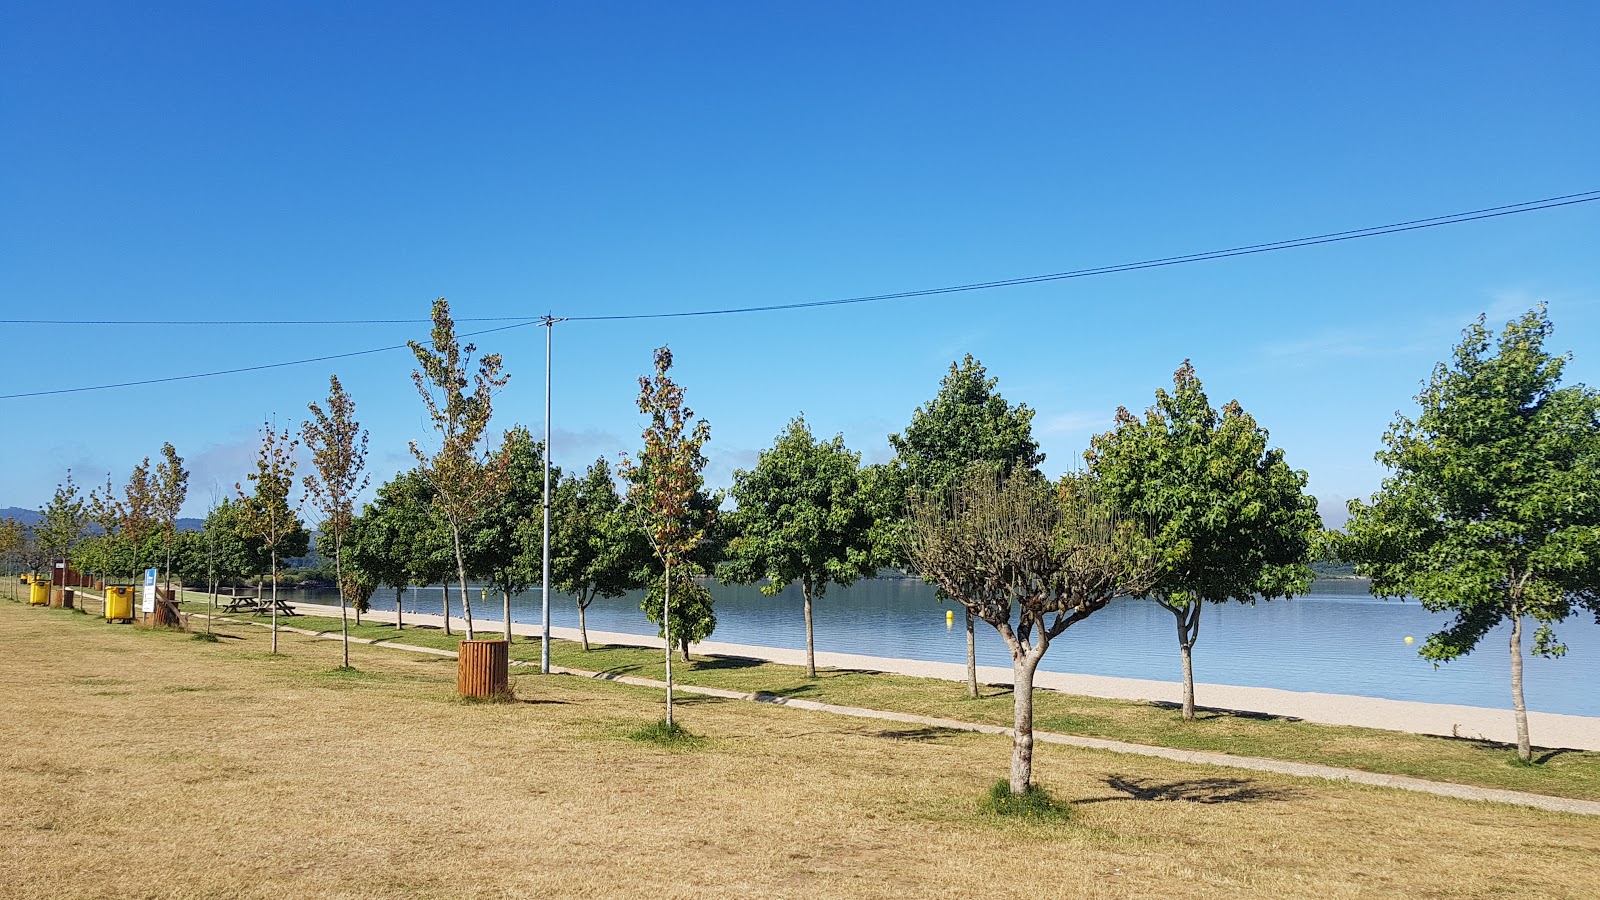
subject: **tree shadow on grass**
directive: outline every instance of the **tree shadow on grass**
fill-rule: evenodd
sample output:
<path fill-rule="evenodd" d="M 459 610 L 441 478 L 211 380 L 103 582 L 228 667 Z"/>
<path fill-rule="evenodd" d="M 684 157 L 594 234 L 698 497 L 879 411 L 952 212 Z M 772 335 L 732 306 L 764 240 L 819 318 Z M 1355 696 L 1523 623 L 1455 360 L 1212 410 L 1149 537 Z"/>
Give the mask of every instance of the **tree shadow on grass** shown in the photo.
<path fill-rule="evenodd" d="M 761 660 L 745 657 L 726 655 L 714 654 L 701 656 L 693 662 L 692 669 L 697 671 L 706 670 L 734 670 L 755 668 L 766 664 Z"/>
<path fill-rule="evenodd" d="M 1102 782 L 1119 793 L 1112 796 L 1073 801 L 1080 804 L 1126 800 L 1169 802 L 1186 802 L 1204 804 L 1241 803 L 1291 800 L 1299 794 L 1291 789 L 1264 786 L 1250 779 L 1230 778 L 1210 778 L 1163 782 L 1152 779 L 1142 779 L 1108 776 Z"/>
<path fill-rule="evenodd" d="M 1269 722 L 1299 722 L 1304 720 L 1293 716 L 1210 707 L 1197 706 L 1195 710 L 1195 718 L 1199 721 L 1227 718 Z M 1168 701 L 1150 701 L 1149 705 L 1167 710 L 1178 711 L 1182 710 L 1182 704 Z"/>
<path fill-rule="evenodd" d="M 934 726 L 926 726 L 921 728 L 894 729 L 879 731 L 876 736 L 887 739 L 901 741 L 929 742 L 945 738 L 969 733 L 958 729 Z"/>
<path fill-rule="evenodd" d="M 808 694 L 814 694 L 818 691 L 817 685 L 808 683 L 786 688 L 769 689 L 755 693 L 756 699 L 761 702 L 775 702 L 779 700 L 795 698 Z"/>

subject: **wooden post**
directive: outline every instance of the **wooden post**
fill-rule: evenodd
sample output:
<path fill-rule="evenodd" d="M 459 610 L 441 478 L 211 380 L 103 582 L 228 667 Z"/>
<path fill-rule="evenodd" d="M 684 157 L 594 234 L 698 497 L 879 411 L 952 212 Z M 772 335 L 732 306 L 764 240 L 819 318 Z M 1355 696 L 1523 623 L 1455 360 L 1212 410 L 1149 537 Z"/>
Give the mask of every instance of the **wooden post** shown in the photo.
<path fill-rule="evenodd" d="M 508 671 L 508 644 L 504 639 L 494 640 L 464 640 L 460 642 L 458 654 L 458 694 L 463 697 L 498 700 L 511 698 Z"/>

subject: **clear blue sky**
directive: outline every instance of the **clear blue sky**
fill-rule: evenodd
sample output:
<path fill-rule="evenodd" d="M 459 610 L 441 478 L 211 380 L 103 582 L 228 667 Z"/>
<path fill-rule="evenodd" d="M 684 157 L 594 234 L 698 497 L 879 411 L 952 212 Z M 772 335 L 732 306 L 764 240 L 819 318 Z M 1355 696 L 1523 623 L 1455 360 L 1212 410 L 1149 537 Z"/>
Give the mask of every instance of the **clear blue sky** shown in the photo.
<path fill-rule="evenodd" d="M 1593 3 L 1090 4 L 768 3 L 24 3 L 0 2 L 0 288 L 5 318 L 425 318 L 432 298 L 448 296 L 458 316 L 593 315 L 810 301 L 1043 273 L 1250 244 L 1600 188 L 1600 6 Z M 557 326 L 554 459 L 571 468 L 639 445 L 636 382 L 658 344 L 671 344 L 691 405 L 713 423 L 710 481 L 723 485 L 798 412 L 875 461 L 962 353 L 982 359 L 1008 399 L 1030 404 L 1051 475 L 1071 467 L 1120 403 L 1139 410 L 1189 356 L 1216 404 L 1239 398 L 1326 502 L 1371 493 L 1382 474 L 1371 458 L 1385 427 L 1480 311 L 1497 324 L 1544 300 L 1557 326 L 1553 348 L 1575 353 L 1568 381 L 1600 382 L 1600 202 L 1343 244 L 1040 285 L 852 307 L 717 318 Z M 322 364 L 152 386 L 0 401 L 0 505 L 40 506 L 69 465 L 82 484 L 117 479 L 170 439 L 194 468 L 189 515 L 248 471 L 263 419 L 297 423 L 336 371 L 370 429 L 378 479 L 409 465 L 405 442 L 429 437 L 405 350 Z M 3 394 L 174 375 L 390 345 L 427 333 L 424 325 L 305 328 L 5 327 Z M 533 326 L 483 337 L 482 347 L 505 354 L 512 381 L 497 400 L 497 426 L 542 427 L 543 333 Z"/>

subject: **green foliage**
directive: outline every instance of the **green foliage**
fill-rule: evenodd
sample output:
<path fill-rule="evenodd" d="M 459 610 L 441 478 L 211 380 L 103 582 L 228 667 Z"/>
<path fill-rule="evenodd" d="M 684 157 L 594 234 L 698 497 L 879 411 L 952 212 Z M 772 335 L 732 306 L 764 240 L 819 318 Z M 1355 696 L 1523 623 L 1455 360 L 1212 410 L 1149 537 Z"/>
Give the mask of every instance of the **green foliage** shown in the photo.
<path fill-rule="evenodd" d="M 1416 419 L 1397 415 L 1376 458 L 1391 471 L 1369 504 L 1352 500 L 1341 553 L 1372 579 L 1372 591 L 1383 596 L 1414 595 L 1428 610 L 1454 613 L 1453 621 L 1425 642 L 1420 654 L 1437 662 L 1469 653 L 1493 626 L 1509 620 L 1518 636 L 1523 616 L 1539 623 L 1533 652 L 1554 658 L 1563 652 L 1552 627 L 1581 608 L 1600 616 L 1600 418 L 1600 394 L 1582 386 L 1558 388 L 1565 359 L 1542 349 L 1552 327 L 1542 306 L 1507 324 L 1494 347 L 1482 316 L 1466 330 L 1449 363 L 1440 363 L 1416 400 L 1422 410 Z M 1521 732 L 1520 645 L 1513 643 L 1513 690 Z M 1519 733 L 1520 754 L 1527 759 L 1527 740 Z"/>
<path fill-rule="evenodd" d="M 1342 553 L 1373 579 L 1373 592 L 1383 596 L 1414 595 L 1427 609 L 1457 613 L 1450 626 L 1429 638 L 1420 652 L 1427 658 L 1444 662 L 1469 652 L 1490 628 L 1512 616 L 1529 615 L 1542 626 L 1536 653 L 1561 654 L 1549 628 L 1582 607 L 1600 613 L 1600 443 L 1600 395 L 1584 387 L 1557 388 L 1565 358 L 1545 353 L 1542 345 L 1552 328 L 1542 307 L 1507 325 L 1493 353 L 1481 316 L 1454 351 L 1453 365 L 1439 364 L 1417 401 L 1422 409 L 1418 419 L 1398 416 L 1376 458 L 1392 471 L 1369 505 L 1354 500 Z"/>
<path fill-rule="evenodd" d="M 366 505 L 361 514 L 353 519 L 346 546 L 347 561 L 372 577 L 376 583 L 398 590 L 412 584 L 432 584 L 443 580 L 455 568 L 447 525 L 432 512 L 432 488 L 420 473 L 414 470 L 399 474 L 378 488 L 375 501 Z"/>
<path fill-rule="evenodd" d="M 949 486 L 960 477 L 970 463 L 984 459 L 998 465 L 1001 476 L 1008 476 L 1016 469 L 1036 470 L 1044 459 L 1030 429 L 1034 411 L 1024 404 L 1010 405 L 995 389 L 998 380 L 987 376 L 986 368 L 968 353 L 961 363 L 952 363 L 936 397 L 913 413 L 912 421 L 902 433 L 889 435 L 889 443 L 896 453 L 896 464 L 905 472 L 907 486 L 939 490 Z"/>
<path fill-rule="evenodd" d="M 238 532 L 242 535 L 258 540 L 267 553 L 273 579 L 276 584 L 280 560 L 306 552 L 306 545 L 296 546 L 295 536 L 306 534 L 298 514 L 299 502 L 290 503 L 296 465 L 294 453 L 299 441 L 291 440 L 287 429 L 279 435 L 268 423 L 263 430 L 263 437 L 257 461 L 257 471 L 247 476 L 254 485 L 253 493 L 245 494 L 242 484 L 236 483 L 235 488 L 239 498 L 236 510 Z"/>
<path fill-rule="evenodd" d="M 561 480 L 554 491 L 552 526 L 552 583 L 557 590 L 574 595 L 584 608 L 594 596 L 615 597 L 646 584 L 651 554 L 648 541 L 640 525 L 623 507 L 606 460 L 602 456 L 590 466 L 582 480 L 570 476 Z"/>
<path fill-rule="evenodd" d="M 1071 818 L 1071 805 L 1056 800 L 1046 791 L 1036 785 L 1031 785 L 1020 794 L 1014 793 L 1008 780 L 1001 779 L 994 783 L 979 805 L 980 811 L 995 816 L 1020 819 L 1032 822 L 1065 822 Z"/>
<path fill-rule="evenodd" d="M 41 518 L 33 529 L 41 551 L 49 558 L 66 558 L 83 537 L 89 520 L 86 502 L 80 495 L 68 468 L 64 482 L 58 485 L 51 500 L 40 512 Z"/>
<path fill-rule="evenodd" d="M 1120 407 L 1112 431 L 1094 437 L 1085 456 L 1096 483 L 1107 499 L 1153 524 L 1161 577 L 1150 593 L 1172 606 L 1183 607 L 1195 602 L 1253 601 L 1304 593 L 1312 578 L 1308 560 L 1322 527 L 1314 498 L 1304 493 L 1307 475 L 1286 465 L 1281 449 L 1267 448 L 1268 434 L 1235 400 L 1224 405 L 1220 413 L 1212 407 L 1192 366 L 1187 360 L 1174 374 L 1174 391 L 1157 390 L 1155 403 L 1141 420 Z"/>
<path fill-rule="evenodd" d="M 878 567 L 871 538 L 875 518 L 861 479 L 859 454 L 847 450 L 840 435 L 825 442 L 816 441 L 803 418 L 793 419 L 771 448 L 762 452 L 753 471 L 735 471 L 732 495 L 738 506 L 729 523 L 734 535 L 718 574 L 725 581 L 748 584 L 765 578 L 769 582 L 760 589 L 771 597 L 792 583 L 800 582 L 807 596 L 822 597 L 829 582 L 845 586 L 875 573 Z"/>
<path fill-rule="evenodd" d="M 209 632 L 197 632 L 191 635 L 191 640 L 202 642 L 219 643 L 220 639 L 215 633 Z"/>
<path fill-rule="evenodd" d="M 637 461 L 625 458 L 620 469 L 629 483 L 628 501 L 642 523 L 656 555 L 668 569 L 682 565 L 708 534 L 716 510 L 703 508 L 695 501 L 703 495 L 704 444 L 709 440 L 711 426 L 684 403 L 684 390 L 667 375 L 674 359 L 668 347 L 660 347 L 654 353 L 655 377 L 640 377 L 639 410 L 651 419 L 643 433 L 645 446 Z"/>
<path fill-rule="evenodd" d="M 0 555 L 8 554 L 22 546 L 25 536 L 24 528 L 21 523 L 12 518 L 0 519 Z"/>
<path fill-rule="evenodd" d="M 674 569 L 672 579 L 670 632 L 672 641 L 687 658 L 689 645 L 706 639 L 713 633 L 717 622 L 714 612 L 711 592 L 703 583 L 680 573 L 682 569 Z M 658 636 L 666 638 L 666 631 L 661 629 L 665 579 L 658 579 L 653 582 L 639 606 L 650 621 L 658 626 Z"/>
<path fill-rule="evenodd" d="M 174 544 L 178 536 L 177 519 L 187 495 L 188 471 L 183 468 L 183 459 L 178 456 L 173 445 L 169 442 L 162 445 L 161 452 L 162 460 L 157 464 L 152 483 L 153 487 L 152 498 L 157 528 L 162 537 L 166 574 L 165 579 L 170 586 Z"/>
<path fill-rule="evenodd" d="M 356 419 L 354 403 L 335 375 L 330 377 L 330 386 L 326 412 L 315 402 L 307 405 L 312 418 L 302 423 L 302 438 L 312 455 L 313 471 L 303 478 L 308 497 L 323 516 L 321 532 L 333 542 L 334 575 L 342 603 L 355 602 L 361 610 L 371 592 L 370 586 L 359 601 L 353 601 L 345 592 L 347 585 L 362 588 L 360 577 L 346 578 L 343 571 L 344 541 L 351 524 L 355 496 L 367 486 L 368 478 L 364 472 L 367 452 L 368 436 Z M 348 657 L 348 641 L 344 653 Z"/>
<path fill-rule="evenodd" d="M 467 559 L 469 572 L 488 581 L 499 590 L 513 595 L 525 590 L 540 579 L 542 563 L 543 444 L 535 441 L 525 427 L 517 426 L 505 432 L 499 455 L 505 468 L 499 491 L 483 500 L 467 532 Z M 552 469 L 552 480 L 560 480 L 560 469 Z"/>

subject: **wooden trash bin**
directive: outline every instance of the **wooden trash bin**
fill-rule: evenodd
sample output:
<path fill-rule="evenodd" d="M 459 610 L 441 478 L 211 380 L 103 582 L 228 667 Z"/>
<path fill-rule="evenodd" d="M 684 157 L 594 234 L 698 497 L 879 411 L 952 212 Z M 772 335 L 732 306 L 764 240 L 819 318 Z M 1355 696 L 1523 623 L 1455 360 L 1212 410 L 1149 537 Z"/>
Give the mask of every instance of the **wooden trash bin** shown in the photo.
<path fill-rule="evenodd" d="M 151 621 L 154 627 L 179 627 L 181 623 L 178 607 L 175 597 L 175 591 L 165 591 L 157 588 L 157 595 L 154 610 Z"/>
<path fill-rule="evenodd" d="M 58 590 L 58 594 L 52 605 L 59 608 L 68 609 L 73 609 L 74 605 L 75 595 L 73 590 L 69 588 L 63 588 Z"/>
<path fill-rule="evenodd" d="M 510 699 L 508 667 L 508 643 L 502 640 L 464 640 L 460 642 L 458 654 L 458 694 L 463 697 L 486 699 Z"/>

